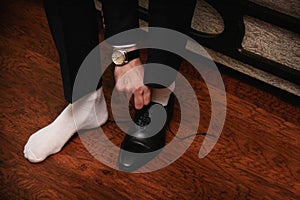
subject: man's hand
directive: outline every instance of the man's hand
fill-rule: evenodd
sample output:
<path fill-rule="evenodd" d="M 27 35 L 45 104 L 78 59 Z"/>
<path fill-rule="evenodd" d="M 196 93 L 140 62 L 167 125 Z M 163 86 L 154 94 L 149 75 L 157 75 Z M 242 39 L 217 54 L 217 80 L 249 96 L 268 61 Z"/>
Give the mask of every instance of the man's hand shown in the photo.
<path fill-rule="evenodd" d="M 142 109 L 144 105 L 148 105 L 150 103 L 151 91 L 149 87 L 144 85 L 143 81 L 144 77 L 144 69 L 141 62 L 139 58 L 137 58 L 124 65 L 119 67 L 115 66 L 114 74 L 116 83 L 116 87 L 119 92 L 124 92 L 128 96 L 132 94 L 134 95 L 134 105 L 136 109 Z"/>

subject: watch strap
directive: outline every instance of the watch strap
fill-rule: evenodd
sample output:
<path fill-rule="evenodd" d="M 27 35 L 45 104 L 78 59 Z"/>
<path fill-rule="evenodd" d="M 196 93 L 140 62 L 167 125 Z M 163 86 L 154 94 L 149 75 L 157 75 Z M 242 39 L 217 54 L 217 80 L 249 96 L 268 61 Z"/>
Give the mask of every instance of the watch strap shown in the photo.
<path fill-rule="evenodd" d="M 135 50 L 127 52 L 126 53 L 126 57 L 127 55 L 126 61 L 129 62 L 132 60 L 137 58 L 140 57 L 139 49 L 135 49 Z"/>

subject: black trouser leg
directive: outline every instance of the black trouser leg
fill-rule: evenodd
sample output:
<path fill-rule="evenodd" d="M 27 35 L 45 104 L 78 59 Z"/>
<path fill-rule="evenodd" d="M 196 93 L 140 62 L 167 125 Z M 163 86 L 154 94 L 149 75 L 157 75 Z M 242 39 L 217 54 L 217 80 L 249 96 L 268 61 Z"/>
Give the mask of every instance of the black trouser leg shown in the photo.
<path fill-rule="evenodd" d="M 139 27 L 138 16 L 138 0 L 102 0 L 102 5 L 104 17 L 105 29 L 105 38 L 107 38 L 124 31 L 132 29 L 137 28 Z M 117 40 L 114 41 L 114 45 L 121 45 L 132 44 L 137 42 L 136 38 L 128 38 L 124 44 L 124 40 L 119 41 Z"/>
<path fill-rule="evenodd" d="M 175 30 L 180 32 L 185 33 L 189 30 L 194 11 L 196 0 L 173 1 L 174 0 L 149 0 L 149 27 L 160 27 Z M 176 71 L 178 71 L 182 60 L 180 56 L 174 54 L 167 51 L 156 49 L 149 49 L 148 54 L 147 63 L 158 63 L 163 64 L 172 68 Z M 157 71 L 156 67 L 150 65 L 150 66 L 145 68 L 145 82 L 149 86 L 157 88 L 163 88 L 164 86 L 154 83 L 150 84 L 155 76 L 158 79 L 164 79 L 163 81 L 166 86 L 170 85 L 174 81 L 176 77 L 177 73 L 169 73 L 165 74 Z M 166 35 L 164 40 L 166 44 L 177 42 L 176 46 L 180 48 L 185 48 L 186 44 L 186 41 L 178 40 L 174 40 L 174 38 L 170 38 Z"/>
<path fill-rule="evenodd" d="M 60 63 L 65 97 L 67 101 L 71 103 L 77 99 L 72 99 L 73 87 L 77 73 L 83 61 L 93 48 L 99 44 L 98 37 L 98 24 L 96 11 L 93 0 L 43 0 L 50 29 L 59 54 Z M 84 92 L 76 97 L 78 98 L 91 91 L 94 88 L 86 88 Z M 100 81 L 97 88 L 101 87 L 101 81 Z"/>

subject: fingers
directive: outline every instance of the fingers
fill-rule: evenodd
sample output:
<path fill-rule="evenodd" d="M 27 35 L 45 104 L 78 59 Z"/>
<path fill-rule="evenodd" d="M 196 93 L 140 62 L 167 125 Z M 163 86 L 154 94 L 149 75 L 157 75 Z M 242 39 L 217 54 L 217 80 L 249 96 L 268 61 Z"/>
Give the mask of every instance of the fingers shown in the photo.
<path fill-rule="evenodd" d="M 138 109 L 138 110 L 143 108 L 144 104 L 143 92 L 142 88 L 138 88 L 138 89 L 134 91 L 134 104 L 136 109 Z"/>
<path fill-rule="evenodd" d="M 149 104 L 150 102 L 151 91 L 149 87 L 145 86 L 143 86 L 139 88 L 134 91 L 134 105 L 137 110 L 144 108 L 142 107 Z"/>
<path fill-rule="evenodd" d="M 151 91 L 149 87 L 147 86 L 142 86 L 144 87 L 143 92 L 143 99 L 144 105 L 148 105 L 150 103 L 151 97 Z"/>
<path fill-rule="evenodd" d="M 115 67 L 114 74 L 116 82 L 116 89 L 120 92 L 121 92 L 125 93 L 127 97 L 131 96 L 133 93 L 134 107 L 137 109 L 142 109 L 144 105 L 148 105 L 150 102 L 151 92 L 150 88 L 144 85 L 143 81 L 144 73 L 144 69 L 140 60 L 138 59 L 134 59 L 136 60 L 133 60 L 127 64 L 121 67 Z"/>

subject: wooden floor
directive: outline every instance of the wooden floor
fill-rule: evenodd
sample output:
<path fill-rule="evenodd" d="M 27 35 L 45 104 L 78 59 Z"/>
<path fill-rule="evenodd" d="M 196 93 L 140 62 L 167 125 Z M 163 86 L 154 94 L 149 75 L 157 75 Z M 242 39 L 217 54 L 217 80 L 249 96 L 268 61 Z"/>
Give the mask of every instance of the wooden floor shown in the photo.
<path fill-rule="evenodd" d="M 197 135 L 187 152 L 179 159 L 167 167 L 151 173 L 138 174 L 126 173 L 112 169 L 100 163 L 86 150 L 79 137 L 75 136 L 71 140 L 60 153 L 50 157 L 46 161 L 39 164 L 30 164 L 23 156 L 23 147 L 30 135 L 52 121 L 67 104 L 64 100 L 57 54 L 51 38 L 41 3 L 37 1 L 8 0 L 0 2 L 0 108 L 1 112 L 0 131 L 0 199 L 6 200 L 17 199 L 202 199 L 300 199 L 300 108 L 282 100 L 285 96 L 276 96 L 264 90 L 259 89 L 246 82 L 224 73 L 223 77 L 227 93 L 227 115 L 225 126 L 218 142 L 211 153 L 203 159 L 198 158 L 199 149 L 203 140 L 204 135 Z M 201 118 L 199 132 L 206 132 L 210 116 L 210 104 L 208 92 L 202 80 L 193 73 L 189 73 L 190 65 L 184 64 L 182 72 L 189 80 L 198 93 L 198 98 L 201 111 Z M 115 136 L 115 143 L 120 144 L 122 136 L 121 132 L 113 122 L 110 113 L 110 122 L 103 127 L 105 134 Z M 114 83 L 109 80 L 112 72 L 108 72 L 105 91 L 108 101 Z M 180 117 L 177 104 L 170 128 L 174 130 L 178 125 Z M 168 138 L 172 138 L 170 131 L 168 131 Z"/>

